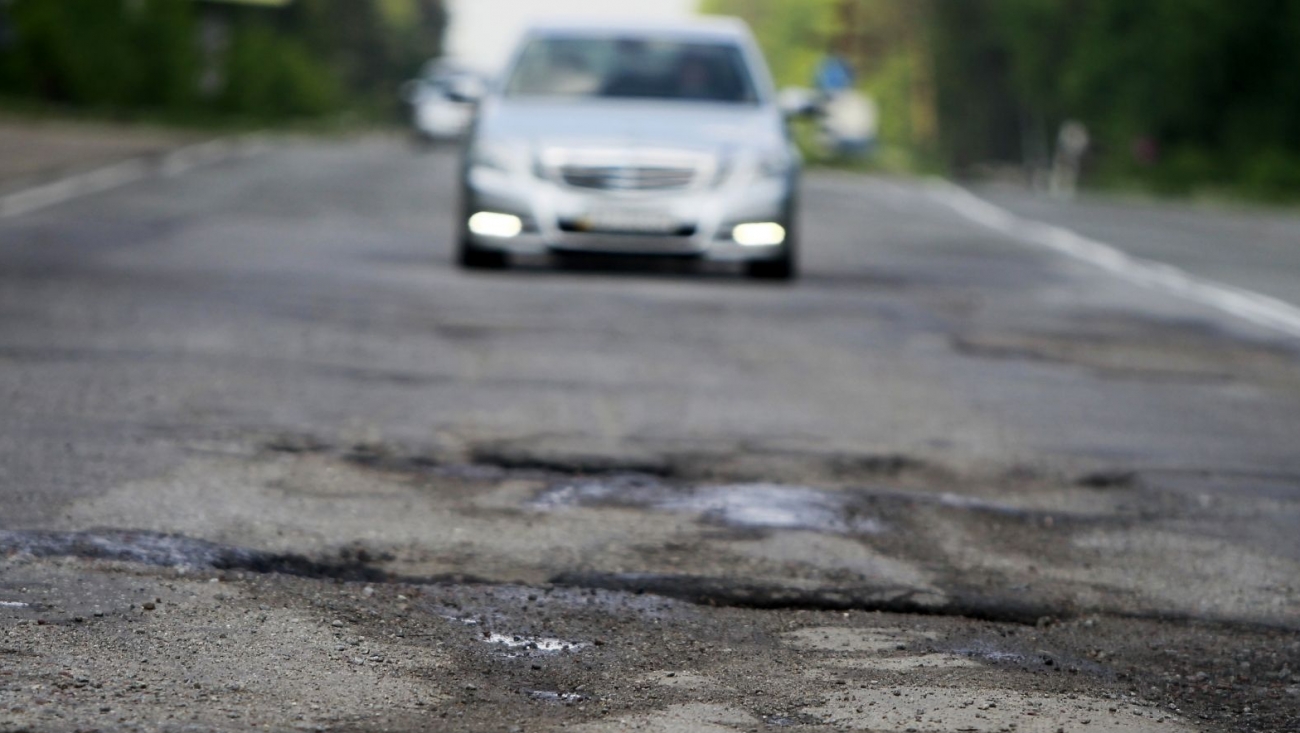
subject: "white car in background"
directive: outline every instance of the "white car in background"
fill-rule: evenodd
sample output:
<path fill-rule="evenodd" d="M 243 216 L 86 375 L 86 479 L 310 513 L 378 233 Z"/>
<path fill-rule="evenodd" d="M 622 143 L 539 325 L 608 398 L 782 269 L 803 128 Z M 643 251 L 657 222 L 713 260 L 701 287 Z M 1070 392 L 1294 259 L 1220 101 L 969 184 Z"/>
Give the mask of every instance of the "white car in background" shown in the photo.
<path fill-rule="evenodd" d="M 459 230 L 459 262 L 470 268 L 505 267 L 512 255 L 558 253 L 618 254 L 740 262 L 752 278 L 789 279 L 796 275 L 796 201 L 802 161 L 790 136 L 765 63 L 746 25 L 734 19 L 704 19 L 685 23 L 621 25 L 564 23 L 535 26 L 526 33 L 501 82 L 483 96 L 465 150 Z"/>
<path fill-rule="evenodd" d="M 478 74 L 453 63 L 439 58 L 427 63 L 420 77 L 404 84 L 403 95 L 409 107 L 410 120 L 417 137 L 428 142 L 446 142 L 462 139 L 472 124 L 476 106 L 475 99 L 483 94 L 484 82 Z"/>

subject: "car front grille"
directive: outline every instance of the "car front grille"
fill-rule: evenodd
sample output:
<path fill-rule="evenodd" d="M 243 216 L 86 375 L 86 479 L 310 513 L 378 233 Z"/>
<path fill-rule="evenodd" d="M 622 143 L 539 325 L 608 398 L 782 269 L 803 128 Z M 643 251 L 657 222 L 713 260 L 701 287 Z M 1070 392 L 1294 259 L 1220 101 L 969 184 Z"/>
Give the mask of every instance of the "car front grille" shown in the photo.
<path fill-rule="evenodd" d="M 696 181 L 698 169 L 686 167 L 643 165 L 565 165 L 560 168 L 560 175 L 565 184 L 578 188 L 612 191 L 664 191 L 688 188 Z"/>

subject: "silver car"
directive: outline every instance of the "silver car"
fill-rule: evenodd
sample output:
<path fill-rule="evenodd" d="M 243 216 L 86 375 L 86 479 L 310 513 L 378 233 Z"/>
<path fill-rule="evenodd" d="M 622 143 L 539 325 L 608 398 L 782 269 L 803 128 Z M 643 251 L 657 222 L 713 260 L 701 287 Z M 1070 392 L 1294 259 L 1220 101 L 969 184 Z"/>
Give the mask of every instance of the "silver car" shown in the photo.
<path fill-rule="evenodd" d="M 427 63 L 419 78 L 403 85 L 402 94 L 409 107 L 411 125 L 418 139 L 427 142 L 455 141 L 464 136 L 471 124 L 475 110 L 472 98 L 482 86 L 482 80 L 472 72 L 442 59 L 436 59 Z"/>
<path fill-rule="evenodd" d="M 569 24 L 536 26 L 526 33 L 505 74 L 483 98 L 464 153 L 458 259 L 466 268 L 503 267 L 516 254 L 589 253 L 691 258 L 743 262 L 750 276 L 786 280 L 796 275 L 796 202 L 801 160 L 791 141 L 765 63 L 748 29 L 739 20 L 713 19 L 670 25 L 617 26 Z"/>

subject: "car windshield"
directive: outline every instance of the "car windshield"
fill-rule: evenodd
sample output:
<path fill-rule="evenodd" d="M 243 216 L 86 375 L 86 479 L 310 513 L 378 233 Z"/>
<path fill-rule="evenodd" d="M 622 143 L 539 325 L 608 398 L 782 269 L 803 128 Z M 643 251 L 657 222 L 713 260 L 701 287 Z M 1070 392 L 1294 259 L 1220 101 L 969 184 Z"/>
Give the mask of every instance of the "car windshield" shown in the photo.
<path fill-rule="evenodd" d="M 576 98 L 624 98 L 753 104 L 759 100 L 739 47 L 732 43 L 589 36 L 585 37 L 550 37 L 534 39 L 525 47 L 506 86 L 505 95 Z"/>

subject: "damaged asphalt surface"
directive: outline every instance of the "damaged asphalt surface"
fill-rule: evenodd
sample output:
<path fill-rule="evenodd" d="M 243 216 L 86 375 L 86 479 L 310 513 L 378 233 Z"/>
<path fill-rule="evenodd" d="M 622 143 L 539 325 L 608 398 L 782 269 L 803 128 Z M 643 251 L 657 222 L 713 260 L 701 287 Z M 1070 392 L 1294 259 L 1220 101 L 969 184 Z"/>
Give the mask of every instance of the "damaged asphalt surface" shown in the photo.
<path fill-rule="evenodd" d="M 1300 731 L 1300 350 L 1295 343 L 968 224 L 911 182 L 809 175 L 804 195 L 806 277 L 792 286 L 747 283 L 729 272 L 642 271 L 601 262 L 468 275 L 451 266 L 453 156 L 377 139 L 282 144 L 257 157 L 157 179 L 0 221 L 0 685 L 0 731 L 334 730 L 971 731 Z M 1108 227 L 1209 248 L 1219 244 L 1134 206 L 1110 211 Z M 1225 219 L 1239 242 L 1263 235 Z M 1268 225 L 1300 234 L 1300 222 L 1273 217 Z"/>

